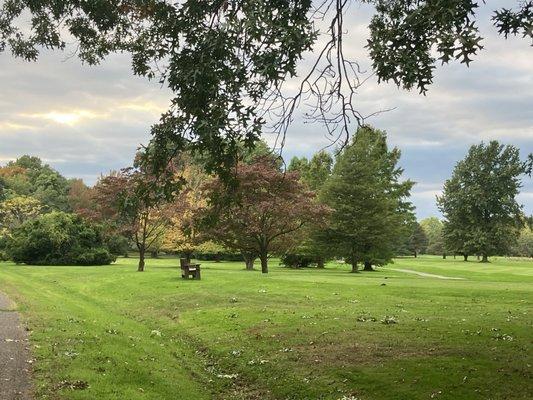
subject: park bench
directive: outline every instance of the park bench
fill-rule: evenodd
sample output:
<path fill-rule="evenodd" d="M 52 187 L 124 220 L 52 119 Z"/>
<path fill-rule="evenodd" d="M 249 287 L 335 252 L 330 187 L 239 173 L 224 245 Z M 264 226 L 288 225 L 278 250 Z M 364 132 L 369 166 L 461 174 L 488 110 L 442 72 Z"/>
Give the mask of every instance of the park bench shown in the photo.
<path fill-rule="evenodd" d="M 185 258 L 180 258 L 180 264 L 182 272 L 182 277 L 183 279 L 187 279 L 191 276 L 195 279 L 201 280 L 200 269 L 200 264 L 191 264 L 190 261 Z"/>

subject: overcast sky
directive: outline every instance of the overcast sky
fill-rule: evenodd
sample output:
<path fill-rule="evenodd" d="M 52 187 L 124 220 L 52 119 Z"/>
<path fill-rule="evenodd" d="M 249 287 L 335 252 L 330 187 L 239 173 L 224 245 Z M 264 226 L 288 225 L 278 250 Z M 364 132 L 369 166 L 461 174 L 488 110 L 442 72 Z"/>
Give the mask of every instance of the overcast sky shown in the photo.
<path fill-rule="evenodd" d="M 130 165 L 136 148 L 149 140 L 149 129 L 168 105 L 171 93 L 157 84 L 132 75 L 129 58 L 124 55 L 114 55 L 97 67 L 82 66 L 78 60 L 67 53 L 44 53 L 36 64 L 13 59 L 8 53 L 0 53 L 0 164 L 24 154 L 37 155 L 68 177 L 80 177 L 92 185 L 101 173 Z M 506 41 L 498 36 L 488 22 L 487 10 L 482 10 L 480 18 L 485 48 L 468 69 L 458 63 L 438 68 L 433 86 L 426 96 L 401 90 L 392 85 L 380 84 L 371 79 L 360 89 L 355 105 L 364 114 L 385 109 L 395 109 L 368 120 L 371 124 L 387 131 L 390 142 L 402 149 L 402 164 L 405 168 L 405 176 L 417 182 L 412 198 L 419 218 L 438 214 L 435 204 L 435 196 L 441 190 L 443 181 L 449 177 L 455 163 L 463 157 L 471 144 L 494 139 L 520 147 L 524 156 L 533 150 L 533 51 L 530 40 L 513 37 Z M 323 128 L 314 124 L 305 124 L 299 117 L 289 131 L 284 151 L 284 157 L 311 155 L 328 144 Z M 366 7 L 354 6 L 348 12 L 349 54 L 358 60 L 364 69 L 371 70 L 365 48 L 369 11 Z M 533 179 L 524 179 L 524 186 L 520 199 L 528 213 L 533 213 Z M 514 1 L 493 1 L 489 7 L 510 6 Z"/>

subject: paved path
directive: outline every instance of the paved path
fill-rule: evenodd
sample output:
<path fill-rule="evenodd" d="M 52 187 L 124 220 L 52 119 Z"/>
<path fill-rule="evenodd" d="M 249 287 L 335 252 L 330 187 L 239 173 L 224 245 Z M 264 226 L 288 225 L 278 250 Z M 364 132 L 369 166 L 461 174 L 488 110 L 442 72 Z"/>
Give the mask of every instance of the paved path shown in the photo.
<path fill-rule="evenodd" d="M 433 274 L 406 269 L 390 268 L 388 267 L 385 269 L 400 272 L 415 274 L 420 276 L 434 278 L 448 280 L 463 280 L 466 278 L 456 277 L 451 277 Z"/>
<path fill-rule="evenodd" d="M 6 296 L 0 293 L 0 400 L 32 400 L 32 394 L 29 369 L 31 364 L 28 362 L 31 358 L 29 350 L 29 345 L 27 332 L 21 327 L 18 313 L 13 311 L 13 305 Z"/>

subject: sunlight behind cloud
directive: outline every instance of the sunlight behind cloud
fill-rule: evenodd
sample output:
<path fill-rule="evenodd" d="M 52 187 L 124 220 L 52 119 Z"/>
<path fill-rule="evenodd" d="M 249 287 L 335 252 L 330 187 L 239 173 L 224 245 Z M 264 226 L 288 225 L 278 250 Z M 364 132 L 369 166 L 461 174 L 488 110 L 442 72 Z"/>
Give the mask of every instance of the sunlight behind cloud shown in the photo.
<path fill-rule="evenodd" d="M 90 111 L 84 110 L 76 110 L 69 112 L 61 112 L 53 111 L 46 113 L 39 113 L 37 114 L 23 115 L 31 118 L 48 120 L 59 124 L 73 126 L 77 124 L 84 119 L 96 119 L 108 117 L 108 115 L 103 113 L 95 113 Z"/>
<path fill-rule="evenodd" d="M 61 124 L 73 125 L 79 121 L 80 117 L 79 115 L 70 113 L 57 113 L 51 112 L 53 113 L 44 114 L 43 117 L 51 120 Z"/>

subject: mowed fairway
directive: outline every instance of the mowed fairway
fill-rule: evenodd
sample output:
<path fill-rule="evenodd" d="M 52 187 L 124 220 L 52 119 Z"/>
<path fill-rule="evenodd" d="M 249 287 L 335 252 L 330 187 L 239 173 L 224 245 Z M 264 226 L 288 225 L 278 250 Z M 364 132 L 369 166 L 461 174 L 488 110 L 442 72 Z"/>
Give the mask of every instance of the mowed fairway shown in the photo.
<path fill-rule="evenodd" d="M 400 259 L 388 267 L 466 279 L 447 280 L 384 269 L 351 275 L 347 266 L 330 264 L 326 270 L 292 270 L 278 267 L 273 260 L 269 276 L 243 270 L 243 263 L 202 263 L 202 281 L 182 281 L 176 259 L 148 260 L 146 273 L 136 273 L 135 259 L 120 259 L 115 265 L 104 267 L 31 267 L 0 263 L 0 288 L 16 302 L 30 330 L 35 359 L 34 370 L 38 399 L 156 399 L 339 399 L 345 396 L 366 400 L 389 399 L 531 399 L 533 395 L 532 370 L 532 337 L 533 262 L 500 259 L 488 264 L 424 257 L 417 259 Z"/>

